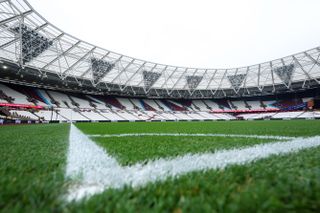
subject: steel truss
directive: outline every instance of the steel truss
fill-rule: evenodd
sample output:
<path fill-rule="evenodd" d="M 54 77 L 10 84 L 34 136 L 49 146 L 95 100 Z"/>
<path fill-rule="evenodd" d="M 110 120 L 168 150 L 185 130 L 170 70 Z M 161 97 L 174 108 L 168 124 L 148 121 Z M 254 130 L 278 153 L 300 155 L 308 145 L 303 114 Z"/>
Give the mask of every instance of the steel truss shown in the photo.
<path fill-rule="evenodd" d="M 320 47 L 279 59 L 251 66 L 232 69 L 208 69 L 179 67 L 149 62 L 113 52 L 85 42 L 60 30 L 45 19 L 25 0 L 1 0 L 0 5 L 0 58 L 4 61 L 12 63 L 19 67 L 18 72 L 25 70 L 36 70 L 37 75 L 48 78 L 55 76 L 66 86 L 76 82 L 79 88 L 85 86 L 100 93 L 151 97 L 194 98 L 212 98 L 228 96 L 233 97 L 267 94 L 271 92 L 284 91 L 291 91 L 305 89 L 311 86 L 320 86 Z"/>

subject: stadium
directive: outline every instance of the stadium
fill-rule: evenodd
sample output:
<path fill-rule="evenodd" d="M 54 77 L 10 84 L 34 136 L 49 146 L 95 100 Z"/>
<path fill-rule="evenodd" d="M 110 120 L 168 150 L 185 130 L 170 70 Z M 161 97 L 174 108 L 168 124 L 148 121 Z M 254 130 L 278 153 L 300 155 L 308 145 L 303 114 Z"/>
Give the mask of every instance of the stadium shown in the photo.
<path fill-rule="evenodd" d="M 1 150 L 0 210 L 4 212 L 150 212 L 271 212 L 290 211 L 315 212 L 320 210 L 320 46 L 315 48 L 270 61 L 244 67 L 221 69 L 182 67 L 156 63 L 135 58 L 111 51 L 81 40 L 56 27 L 39 14 L 26 0 L 1 0 L 0 5 L 0 143 Z"/>

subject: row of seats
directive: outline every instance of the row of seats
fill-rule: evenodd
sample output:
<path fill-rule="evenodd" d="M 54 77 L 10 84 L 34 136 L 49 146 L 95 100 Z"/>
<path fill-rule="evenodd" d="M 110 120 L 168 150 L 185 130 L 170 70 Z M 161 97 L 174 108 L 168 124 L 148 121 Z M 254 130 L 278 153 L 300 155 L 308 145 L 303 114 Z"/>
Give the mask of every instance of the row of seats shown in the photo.
<path fill-rule="evenodd" d="M 53 110 L 41 110 L 33 113 L 24 111 L 14 111 L 22 114 L 34 115 L 29 117 L 36 120 L 40 118 L 43 120 L 52 121 L 68 121 L 72 120 L 77 121 L 113 121 L 130 120 L 134 121 L 141 120 L 197 120 L 219 120 L 223 119 L 226 120 L 237 119 L 231 115 L 225 114 L 205 112 L 176 112 L 162 111 L 156 112 L 148 111 L 142 112 L 144 111 L 130 110 L 112 110 L 108 109 L 100 110 L 84 110 L 76 111 L 72 109 L 62 108 L 57 108 Z"/>
<path fill-rule="evenodd" d="M 226 100 L 228 101 L 198 100 L 189 101 L 187 105 L 186 102 L 181 102 L 173 100 L 140 99 L 132 98 L 116 98 L 100 97 L 89 95 L 66 94 L 61 92 L 32 88 L 38 97 L 32 100 L 37 100 L 36 105 L 51 107 L 50 106 L 62 108 L 71 108 L 102 109 L 106 108 L 106 104 L 111 109 L 118 109 L 135 110 L 139 109 L 147 111 L 208 111 L 231 110 L 267 110 L 278 109 L 283 106 L 290 107 L 291 103 L 293 108 L 295 103 L 306 103 L 301 98 L 295 102 L 281 101 L 263 101 L 259 100 L 255 101 L 244 101 L 240 100 L 234 101 Z M 13 99 L 12 103 L 35 105 L 35 103 L 28 100 L 28 95 L 17 91 L 4 84 L 0 84 L 0 90 L 7 96 Z M 0 102 L 6 103 L 6 100 L 0 96 Z"/>
<path fill-rule="evenodd" d="M 279 107 L 294 108 L 296 104 L 307 103 L 311 98 L 307 98 L 291 101 L 252 101 L 240 100 L 236 101 L 224 100 L 171 100 L 127 98 L 109 97 L 78 94 L 72 94 L 55 91 L 33 88 L 30 87 L 26 88 L 4 84 L 0 84 L 0 91 L 2 91 L 0 98 L 0 103 L 8 103 L 7 99 L 10 97 L 10 103 L 19 104 L 26 104 L 32 106 L 36 105 L 45 107 L 47 110 L 34 111 L 12 110 L 10 112 L 18 117 L 36 120 L 43 120 L 66 121 L 70 120 L 83 121 L 100 121 L 109 120 L 113 121 L 124 120 L 215 120 L 249 119 L 275 118 L 306 118 L 319 116 L 315 111 L 313 114 L 304 111 L 292 112 L 282 112 L 250 113 L 238 115 L 233 115 L 228 113 L 224 113 L 223 110 L 279 110 Z M 29 91 L 25 93 L 22 91 Z M 223 111 L 218 113 L 217 111 Z"/>
<path fill-rule="evenodd" d="M 246 120 L 263 119 L 311 119 L 320 118 L 320 112 L 318 111 L 293 111 L 291 112 L 285 112 L 267 113 L 254 113 L 242 114 L 236 117 L 241 118 L 242 118 Z"/>
<path fill-rule="evenodd" d="M 71 121 L 69 120 L 78 121 L 117 121 L 128 120 L 134 121 L 141 120 L 145 121 L 160 120 L 226 120 L 243 119 L 247 120 L 262 119 L 309 119 L 320 118 L 320 112 L 316 111 L 302 111 L 288 112 L 266 113 L 255 113 L 241 114 L 237 116 L 234 116 L 230 114 L 224 113 L 196 112 L 174 112 L 164 111 L 154 112 L 148 111 L 144 112 L 135 110 L 130 111 L 124 110 L 112 110 L 108 109 L 87 111 L 89 110 L 81 111 L 74 111 L 73 109 L 61 108 L 57 108 L 53 110 L 42 110 L 32 113 L 28 111 L 20 110 L 13 110 L 9 111 L 14 115 L 17 115 L 18 118 L 23 118 L 33 120 L 60 121 Z"/>

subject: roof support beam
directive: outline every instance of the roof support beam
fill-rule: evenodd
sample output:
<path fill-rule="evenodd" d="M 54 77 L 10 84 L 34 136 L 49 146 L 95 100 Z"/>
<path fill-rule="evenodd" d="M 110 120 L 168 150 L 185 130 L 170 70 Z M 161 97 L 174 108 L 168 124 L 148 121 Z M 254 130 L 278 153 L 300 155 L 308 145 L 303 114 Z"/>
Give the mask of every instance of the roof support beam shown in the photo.
<path fill-rule="evenodd" d="M 258 79 L 257 86 L 260 91 L 262 91 L 262 90 L 260 86 L 260 80 L 261 68 L 261 64 L 259 64 L 258 67 Z"/>
<path fill-rule="evenodd" d="M 295 56 L 292 56 L 294 61 L 295 61 L 295 63 L 299 66 L 306 76 L 305 81 L 304 79 L 304 83 L 303 86 L 307 80 L 308 77 L 308 80 L 315 80 L 319 85 L 320 83 L 316 78 L 312 78 L 309 74 L 304 68 Z"/>
<path fill-rule="evenodd" d="M 14 19 L 22 18 L 34 12 L 32 10 L 28 10 L 30 11 L 27 11 L 21 14 L 13 16 L 9 18 L 5 19 L 1 21 L 0 20 L 0 25 L 4 25 L 10 22 L 16 20 Z"/>
<path fill-rule="evenodd" d="M 206 87 L 206 90 L 208 90 L 210 85 L 212 82 L 218 70 L 216 69 L 213 74 L 208 83 Z"/>
<path fill-rule="evenodd" d="M 303 53 L 314 63 L 319 66 L 320 66 L 320 65 L 319 61 L 318 61 L 311 56 L 311 55 L 306 52 Z"/>
<path fill-rule="evenodd" d="M 221 79 L 219 84 L 218 87 L 213 94 L 214 96 L 218 90 L 222 90 L 223 93 L 225 94 L 225 93 L 221 88 L 222 83 L 225 78 L 227 75 L 226 75 L 228 71 L 227 68 L 224 73 L 222 78 Z"/>
<path fill-rule="evenodd" d="M 77 42 L 65 51 L 64 52 L 60 54 L 55 58 L 47 64 L 40 69 L 45 69 L 51 65 L 62 57 L 64 56 L 73 49 L 79 44 L 82 42 L 80 41 Z"/>
<path fill-rule="evenodd" d="M 97 48 L 95 47 L 94 47 L 90 50 L 83 56 L 77 61 L 73 64 L 66 70 L 63 72 L 63 75 L 65 75 L 71 70 L 78 64 L 82 61 Z"/>
<path fill-rule="evenodd" d="M 168 78 L 166 78 L 166 75 L 164 75 L 165 79 L 164 83 L 161 85 L 160 89 L 163 89 L 163 87 L 166 83 L 167 86 L 167 81 L 171 78 L 173 74 L 178 68 L 177 66 L 174 70 L 173 72 L 172 70 L 172 72 Z M 168 67 L 168 65 L 164 67 L 162 71 L 164 73 L 165 73 Z M 168 88 L 165 89 L 168 91 Z"/>
<path fill-rule="evenodd" d="M 125 68 L 120 71 L 117 75 L 111 82 L 112 83 L 114 83 L 115 80 L 118 79 L 121 74 L 125 72 L 128 67 L 136 60 L 134 59 L 132 59 L 125 67 Z"/>
<path fill-rule="evenodd" d="M 273 68 L 272 61 L 269 62 L 271 75 L 272 76 L 272 80 L 273 92 L 275 91 L 274 77 Z"/>
<path fill-rule="evenodd" d="M 128 87 L 127 83 L 132 80 L 132 78 L 138 74 L 144 67 L 147 62 L 144 62 L 139 68 L 133 75 L 132 74 L 130 78 L 128 78 L 128 79 L 125 83 L 124 85 L 126 86 L 122 89 L 126 89 L 127 85 Z"/>
<path fill-rule="evenodd" d="M 144 83 L 144 78 L 142 77 L 140 82 L 139 82 L 137 86 L 139 86 L 143 83 Z M 153 64 L 155 65 L 151 68 L 151 70 L 147 72 L 154 72 L 152 71 L 156 68 L 157 64 Z M 140 87 L 144 87 L 143 88 L 146 93 L 146 88 L 143 86 Z M 156 83 L 155 81 L 154 83 Z"/>
<path fill-rule="evenodd" d="M 246 72 L 246 74 L 243 85 L 245 86 L 243 86 L 246 91 L 247 89 L 248 94 L 250 94 L 250 93 L 247 87 L 247 80 L 250 67 L 248 65 Z"/>
<path fill-rule="evenodd" d="M 190 95 L 192 95 L 196 89 L 197 88 L 193 89 L 187 88 L 189 89 L 187 89 Z M 192 75 L 193 78 L 198 71 L 198 69 L 195 69 L 195 70 Z M 183 90 L 184 88 L 185 90 L 188 85 L 188 82 L 186 82 L 187 83 L 183 86 Z M 199 87 L 197 86 L 201 83 L 199 82 L 200 83 L 196 86 Z M 202 82 L 202 79 L 201 80 Z"/>
<path fill-rule="evenodd" d="M 9 46 L 14 43 L 19 41 L 19 38 L 16 38 L 0 46 L 0 49 L 5 48 Z M 46 23 L 34 29 L 34 31 L 38 31 L 42 29 L 48 25 L 48 23 Z"/>
<path fill-rule="evenodd" d="M 185 68 L 184 72 L 182 73 L 178 79 L 174 84 L 172 88 L 173 90 L 175 88 L 178 83 L 182 78 L 183 76 L 184 78 L 186 71 L 187 73 L 188 68 Z M 172 92 L 171 91 L 171 93 L 172 93 Z"/>
<path fill-rule="evenodd" d="M 92 69 L 91 65 L 80 77 L 82 78 L 83 77 Z M 106 54 L 100 59 L 98 60 L 103 60 L 112 52 L 109 52 Z"/>

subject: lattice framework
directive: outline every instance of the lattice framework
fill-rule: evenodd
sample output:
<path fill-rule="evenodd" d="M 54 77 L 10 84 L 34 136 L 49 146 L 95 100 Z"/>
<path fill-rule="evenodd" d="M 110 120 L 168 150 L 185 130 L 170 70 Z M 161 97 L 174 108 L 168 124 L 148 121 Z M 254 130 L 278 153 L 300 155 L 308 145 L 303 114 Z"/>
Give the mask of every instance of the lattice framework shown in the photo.
<path fill-rule="evenodd" d="M 38 12 L 34 10 L 26 0 L 0 0 L 0 59 L 17 64 L 21 69 L 30 68 L 38 71 L 39 75 L 56 74 L 63 82 L 73 78 L 78 82 L 92 82 L 92 87 L 111 92 L 115 92 L 132 95 L 139 94 L 147 96 L 187 98 L 200 98 L 257 94 L 267 92 L 272 88 L 272 92 L 284 87 L 289 90 L 306 88 L 313 83 L 319 85 L 320 73 L 320 51 L 319 47 L 303 52 L 275 60 L 256 65 L 232 69 L 215 69 L 179 67 L 150 62 L 110 51 L 83 41 L 62 31 L 42 17 Z M 149 75 L 145 73 L 157 73 Z"/>

